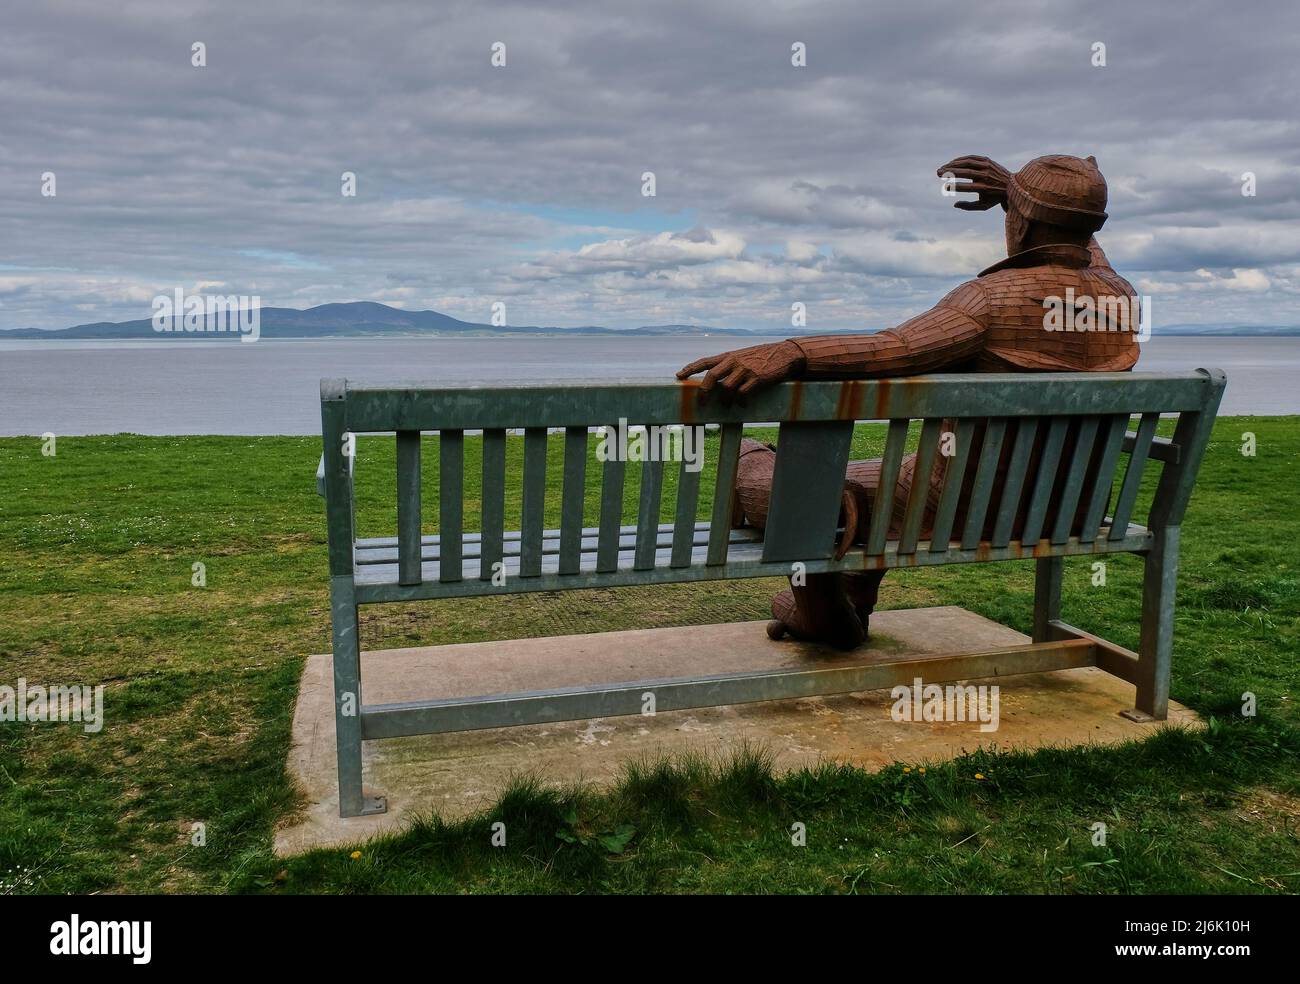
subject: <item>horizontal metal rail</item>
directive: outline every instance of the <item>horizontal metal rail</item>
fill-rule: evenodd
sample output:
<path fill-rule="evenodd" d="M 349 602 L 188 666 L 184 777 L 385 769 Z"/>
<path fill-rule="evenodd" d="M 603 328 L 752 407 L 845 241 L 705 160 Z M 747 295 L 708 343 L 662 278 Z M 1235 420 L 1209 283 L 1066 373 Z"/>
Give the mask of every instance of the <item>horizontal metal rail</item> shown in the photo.
<path fill-rule="evenodd" d="M 696 382 L 599 384 L 563 383 L 539 386 L 450 386 L 416 382 L 377 385 L 343 380 L 324 380 L 321 385 L 346 403 L 345 426 L 351 433 L 533 427 L 549 428 L 606 425 L 621 418 L 643 425 L 898 419 L 905 418 L 1052 416 L 1191 411 L 1203 408 L 1221 381 L 1206 371 L 1164 374 L 1145 373 L 945 374 L 892 379 L 784 383 L 736 400 L 702 391 Z"/>
<path fill-rule="evenodd" d="M 485 696 L 362 706 L 360 714 L 362 737 L 368 739 L 498 728 L 644 713 L 648 693 L 653 695 L 655 713 L 695 708 L 886 689 L 911 684 L 919 677 L 925 684 L 984 679 L 1089 666 L 1096 664 L 1096 645 L 1088 639 L 1066 639 L 977 652 L 915 656 L 810 669 L 756 671 L 708 676 L 671 678 Z"/>

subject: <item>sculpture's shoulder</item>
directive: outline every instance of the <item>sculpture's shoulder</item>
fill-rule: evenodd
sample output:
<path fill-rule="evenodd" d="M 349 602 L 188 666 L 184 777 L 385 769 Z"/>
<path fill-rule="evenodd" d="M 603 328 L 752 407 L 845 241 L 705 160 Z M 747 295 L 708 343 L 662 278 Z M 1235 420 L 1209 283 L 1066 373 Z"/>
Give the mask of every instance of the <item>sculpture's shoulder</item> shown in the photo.
<path fill-rule="evenodd" d="M 982 277 L 964 282 L 944 296 L 936 306 L 942 308 L 959 310 L 976 320 L 986 320 L 991 310 L 990 297 Z"/>
<path fill-rule="evenodd" d="M 1020 295 L 1037 295 L 1044 291 L 1050 294 L 1062 293 L 1068 286 L 1077 293 L 1101 296 L 1136 296 L 1136 290 L 1128 281 L 1109 266 L 1091 266 L 1083 267 L 1058 264 L 1039 265 L 1000 269 L 980 276 L 978 283 L 984 287 L 985 296 L 993 303 Z"/>
<path fill-rule="evenodd" d="M 1110 267 L 1099 267 L 1093 266 L 1083 271 L 1085 278 L 1097 288 L 1094 292 L 1099 295 L 1122 296 L 1137 297 L 1137 291 L 1129 281 Z"/>

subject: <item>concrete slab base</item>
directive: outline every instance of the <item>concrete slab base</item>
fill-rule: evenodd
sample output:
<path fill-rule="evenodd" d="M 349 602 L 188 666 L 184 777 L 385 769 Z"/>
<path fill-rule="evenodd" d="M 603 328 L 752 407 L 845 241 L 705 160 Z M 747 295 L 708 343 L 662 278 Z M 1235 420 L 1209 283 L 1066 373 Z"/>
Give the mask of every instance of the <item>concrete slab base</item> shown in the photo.
<path fill-rule="evenodd" d="M 525 727 L 378 740 L 363 744 L 366 792 L 387 797 L 387 814 L 344 819 L 338 816 L 331 657 L 326 654 L 307 659 L 296 709 L 289 768 L 310 803 L 294 825 L 278 831 L 274 848 L 280 855 L 356 841 L 399 828 L 416 812 L 459 818 L 493 803 L 513 775 L 529 770 L 555 782 L 611 782 L 627 760 L 688 751 L 723 756 L 746 742 L 766 746 L 782 771 L 830 759 L 874 770 L 896 762 L 937 762 L 986 745 L 1004 749 L 1120 742 L 1150 734 L 1160 723 L 1139 723 L 1120 715 L 1133 706 L 1134 687 L 1094 667 L 999 678 L 999 729 L 983 733 L 978 722 L 895 722 L 889 690 Z M 1023 634 L 956 607 L 877 612 L 872 616 L 870 644 L 848 655 L 817 645 L 767 639 L 762 621 L 365 652 L 362 656 L 362 680 L 367 704 L 499 693 L 669 677 L 876 660 L 907 654 L 963 652 L 1028 643 Z M 1170 702 L 1169 724 L 1198 725 L 1194 712 Z"/>

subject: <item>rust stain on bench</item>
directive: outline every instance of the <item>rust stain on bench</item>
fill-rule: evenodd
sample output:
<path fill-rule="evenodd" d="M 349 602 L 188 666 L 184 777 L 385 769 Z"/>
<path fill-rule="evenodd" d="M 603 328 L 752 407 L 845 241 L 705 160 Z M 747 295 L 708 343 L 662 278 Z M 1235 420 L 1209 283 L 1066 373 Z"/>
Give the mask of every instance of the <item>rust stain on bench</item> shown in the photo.
<path fill-rule="evenodd" d="M 863 395 L 861 382 L 856 380 L 841 382 L 835 412 L 835 418 L 841 420 L 855 420 L 859 419 Z"/>
<path fill-rule="evenodd" d="M 802 380 L 797 380 L 792 383 L 788 414 L 787 419 L 793 421 L 799 420 L 802 412 L 803 397 L 804 391 Z"/>
<path fill-rule="evenodd" d="M 696 403 L 698 398 L 699 384 L 697 380 L 684 380 L 679 383 L 679 408 L 680 422 L 684 424 L 692 424 L 695 420 Z"/>

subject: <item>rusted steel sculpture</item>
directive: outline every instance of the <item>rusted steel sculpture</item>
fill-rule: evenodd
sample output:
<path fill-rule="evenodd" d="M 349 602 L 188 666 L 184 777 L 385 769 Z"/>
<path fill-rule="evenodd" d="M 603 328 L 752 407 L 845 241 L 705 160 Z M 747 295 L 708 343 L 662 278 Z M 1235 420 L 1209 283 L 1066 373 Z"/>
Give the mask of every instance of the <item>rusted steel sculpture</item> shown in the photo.
<path fill-rule="evenodd" d="M 934 372 L 977 372 L 1126 371 L 1138 361 L 1133 287 L 1112 269 L 1093 235 L 1106 222 L 1107 185 L 1094 159 L 1055 155 L 1035 159 L 1013 174 L 986 157 L 962 156 L 939 168 L 939 176 L 954 182 L 953 191 L 976 193 L 978 198 L 954 203 L 966 211 L 1004 207 L 1007 257 L 955 289 L 928 311 L 896 327 L 870 335 L 824 335 L 755 346 L 697 360 L 679 370 L 678 379 L 704 372 L 701 390 L 719 390 L 726 397 L 787 380 L 889 377 Z M 776 596 L 768 634 L 827 642 L 846 649 L 864 641 L 883 572 L 812 574 Z M 745 524 L 764 528 L 775 457 L 775 449 L 747 439 L 742 447 L 736 494 Z M 851 462 L 847 470 L 843 509 L 844 547 L 865 530 L 880 481 L 880 460 Z M 1045 316 L 1045 299 L 1087 306 L 1092 330 L 1052 330 Z M 915 455 L 905 459 L 893 501 L 897 512 L 906 501 L 915 478 Z M 947 458 L 939 455 L 929 478 L 927 531 L 947 466 Z M 963 489 L 960 512 L 969 490 Z"/>

